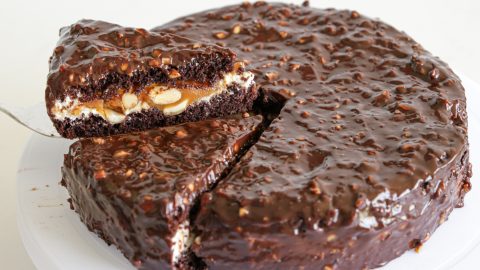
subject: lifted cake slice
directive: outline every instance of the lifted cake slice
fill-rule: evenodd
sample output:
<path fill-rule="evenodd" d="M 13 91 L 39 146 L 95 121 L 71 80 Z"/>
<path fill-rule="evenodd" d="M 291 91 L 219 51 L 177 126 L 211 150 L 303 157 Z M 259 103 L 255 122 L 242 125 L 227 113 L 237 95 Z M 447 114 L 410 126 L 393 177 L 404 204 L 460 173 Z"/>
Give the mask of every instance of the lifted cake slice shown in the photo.
<path fill-rule="evenodd" d="M 62 184 L 69 190 L 71 207 L 78 212 L 82 220 L 90 230 L 96 233 L 108 243 L 117 246 L 138 269 L 161 269 L 178 268 L 185 269 L 187 265 L 195 264 L 194 256 L 189 253 L 189 247 L 193 238 L 190 232 L 190 216 L 195 202 L 201 194 L 211 188 L 230 165 L 259 135 L 263 128 L 261 116 L 244 118 L 235 116 L 227 119 L 215 119 L 129 134 L 100 138 L 86 138 L 75 142 L 65 156 L 62 172 Z"/>
<path fill-rule="evenodd" d="M 257 96 L 253 74 L 245 70 L 244 63 L 236 58 L 236 54 L 227 49 L 211 44 L 202 43 L 167 33 L 150 32 L 144 29 L 128 28 L 100 21 L 82 20 L 71 26 L 61 29 L 59 42 L 50 60 L 50 71 L 47 82 L 46 99 L 48 113 L 59 133 L 66 138 L 101 136 L 137 131 L 184 122 L 222 116 L 251 110 L 254 101 Z"/>

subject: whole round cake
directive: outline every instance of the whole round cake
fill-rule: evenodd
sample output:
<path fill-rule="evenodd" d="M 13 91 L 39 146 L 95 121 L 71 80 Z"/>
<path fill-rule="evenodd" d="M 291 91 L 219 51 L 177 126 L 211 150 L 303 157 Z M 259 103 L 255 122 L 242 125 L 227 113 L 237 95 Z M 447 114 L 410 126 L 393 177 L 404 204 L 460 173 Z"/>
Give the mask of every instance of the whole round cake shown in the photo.
<path fill-rule="evenodd" d="M 142 170 L 134 170 L 134 183 L 117 176 L 128 172 L 122 162 L 111 158 L 123 135 L 110 139 L 116 143 L 102 145 L 94 160 L 79 161 L 86 150 L 92 156 L 92 149 L 83 150 L 79 141 L 66 157 L 63 180 L 72 196 L 72 205 L 89 227 L 110 243 L 114 244 L 140 269 L 174 268 L 215 269 L 371 269 L 385 264 L 410 249 L 418 249 L 447 218 L 454 208 L 463 206 L 464 195 L 470 190 L 471 167 L 469 157 L 465 92 L 459 79 L 445 63 L 433 56 L 407 35 L 380 21 L 365 17 L 354 11 L 311 8 L 306 1 L 302 6 L 275 3 L 257 2 L 226 7 L 187 16 L 151 30 L 152 33 L 168 33 L 230 49 L 255 76 L 255 83 L 260 94 L 253 107 L 264 120 L 223 120 L 234 126 L 243 125 L 256 132 L 240 145 L 243 150 L 228 152 L 228 166 L 212 157 L 209 148 L 183 147 L 184 154 L 193 158 L 181 166 L 160 157 L 180 144 L 157 143 L 153 136 L 137 135 L 148 150 L 140 151 L 137 143 L 124 150 L 136 154 L 126 159 L 147 163 L 147 182 L 141 179 Z M 210 162 L 224 164 L 201 189 L 188 193 L 188 214 L 168 214 L 172 206 L 157 217 L 183 218 L 154 229 L 155 212 L 150 206 L 167 207 L 166 200 L 178 201 L 188 189 L 171 184 L 172 196 L 143 195 L 158 191 L 153 166 L 169 172 L 181 168 L 200 180 L 204 167 L 194 165 L 208 155 Z M 214 145 L 216 149 L 227 149 L 238 136 L 238 128 L 221 130 L 224 142 L 208 136 L 196 136 L 193 145 Z M 157 239 L 166 228 L 172 232 L 164 242 Z M 218 133 L 218 126 L 212 129 L 195 127 L 206 134 Z M 185 232 L 180 249 L 176 236 L 179 230 Z M 93 168 L 104 170 L 99 178 Z M 147 203 L 158 197 L 163 203 Z M 176 174 L 170 174 L 170 181 L 176 181 Z M 82 143 L 91 147 L 96 143 Z M 144 214 L 149 218 L 136 218 Z"/>

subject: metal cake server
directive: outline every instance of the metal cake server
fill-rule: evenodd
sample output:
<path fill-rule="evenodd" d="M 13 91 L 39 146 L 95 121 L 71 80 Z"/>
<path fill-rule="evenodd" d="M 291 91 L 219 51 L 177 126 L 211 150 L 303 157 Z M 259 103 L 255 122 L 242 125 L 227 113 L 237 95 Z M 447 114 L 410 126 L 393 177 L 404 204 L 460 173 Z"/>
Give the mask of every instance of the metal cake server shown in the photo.
<path fill-rule="evenodd" d="M 55 129 L 48 115 L 46 110 L 46 106 L 44 102 L 39 103 L 30 107 L 24 108 L 12 106 L 4 103 L 0 101 L 0 111 L 6 114 L 19 123 L 35 132 L 44 136 L 50 137 L 61 138 L 61 137 Z"/>

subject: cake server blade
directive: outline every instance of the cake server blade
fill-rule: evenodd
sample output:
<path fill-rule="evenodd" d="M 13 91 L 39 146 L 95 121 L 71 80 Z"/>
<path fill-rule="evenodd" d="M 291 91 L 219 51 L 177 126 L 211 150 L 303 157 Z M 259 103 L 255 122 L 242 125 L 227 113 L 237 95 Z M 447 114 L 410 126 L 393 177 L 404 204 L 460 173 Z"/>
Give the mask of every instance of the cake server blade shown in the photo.
<path fill-rule="evenodd" d="M 47 137 L 62 138 L 55 129 L 52 122 L 48 116 L 45 103 L 41 102 L 37 104 L 30 107 L 24 107 L 26 108 L 12 106 L 4 103 L 0 101 L 0 111 L 4 113 L 9 116 L 17 122 L 37 133 Z"/>

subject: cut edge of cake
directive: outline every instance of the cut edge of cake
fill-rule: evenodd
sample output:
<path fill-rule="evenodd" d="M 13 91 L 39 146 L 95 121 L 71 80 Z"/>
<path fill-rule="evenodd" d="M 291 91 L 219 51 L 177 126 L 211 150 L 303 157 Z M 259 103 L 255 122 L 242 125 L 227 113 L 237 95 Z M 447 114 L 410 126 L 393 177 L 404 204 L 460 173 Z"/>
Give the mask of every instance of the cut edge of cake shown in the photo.
<path fill-rule="evenodd" d="M 123 27 L 101 21 L 83 20 L 71 26 L 63 28 L 60 33 L 61 37 L 50 60 L 50 72 L 48 77 L 46 93 L 47 111 L 59 133 L 66 138 L 103 136 L 142 130 L 179 123 L 206 119 L 214 116 L 223 116 L 251 110 L 253 103 L 257 96 L 253 73 L 245 69 L 245 63 L 236 59 L 236 54 L 229 50 L 213 44 L 202 43 L 168 33 L 152 33 L 143 29 Z M 146 121 L 140 125 L 134 122 L 143 120 L 139 115 L 154 117 L 154 121 Z M 208 109 L 214 99 L 222 99 L 215 105 L 219 108 Z M 192 116 L 191 112 L 196 106 L 201 111 Z"/>

